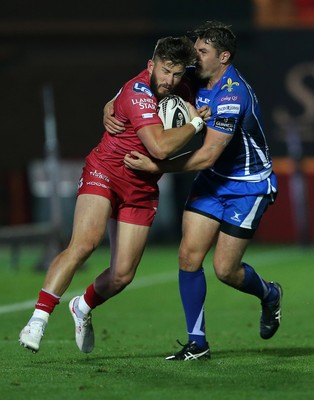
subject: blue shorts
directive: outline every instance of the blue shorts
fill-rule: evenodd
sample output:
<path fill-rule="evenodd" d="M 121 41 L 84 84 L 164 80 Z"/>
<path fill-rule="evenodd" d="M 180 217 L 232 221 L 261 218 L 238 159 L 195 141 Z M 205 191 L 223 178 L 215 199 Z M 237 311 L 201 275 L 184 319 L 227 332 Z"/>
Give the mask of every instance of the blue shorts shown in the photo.
<path fill-rule="evenodd" d="M 195 179 L 192 188 L 185 206 L 185 210 L 201 214 L 210 218 L 217 220 L 221 224 L 220 229 L 222 232 L 235 237 L 246 239 L 252 238 L 268 205 L 272 204 L 275 200 L 277 192 L 277 181 L 274 172 L 268 178 L 260 182 L 256 182 L 238 181 L 222 178 L 218 176 L 210 171 L 206 170 L 199 173 Z"/>

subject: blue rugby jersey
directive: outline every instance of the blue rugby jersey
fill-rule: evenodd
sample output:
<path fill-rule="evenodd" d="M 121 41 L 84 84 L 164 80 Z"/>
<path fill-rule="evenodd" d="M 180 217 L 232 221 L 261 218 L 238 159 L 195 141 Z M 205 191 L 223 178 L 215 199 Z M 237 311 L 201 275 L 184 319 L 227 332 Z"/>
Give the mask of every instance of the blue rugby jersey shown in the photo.
<path fill-rule="evenodd" d="M 207 126 L 212 129 L 229 134 L 233 134 L 233 138 L 228 145 L 211 170 L 211 171 L 220 176 L 234 180 L 252 181 L 259 182 L 269 177 L 272 171 L 272 163 L 263 128 L 261 113 L 257 98 L 250 86 L 236 68 L 232 65 L 230 65 L 223 76 L 214 86 L 211 91 L 205 88 L 198 88 L 196 95 L 196 108 L 207 105 L 212 109 L 212 116 L 207 122 Z"/>

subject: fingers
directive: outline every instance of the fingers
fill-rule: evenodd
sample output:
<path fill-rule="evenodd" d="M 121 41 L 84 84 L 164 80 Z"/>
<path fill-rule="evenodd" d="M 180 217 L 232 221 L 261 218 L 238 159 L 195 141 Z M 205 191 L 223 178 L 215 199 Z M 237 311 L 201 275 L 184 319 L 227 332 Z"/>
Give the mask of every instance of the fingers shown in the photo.
<path fill-rule="evenodd" d="M 132 158 L 130 154 L 126 154 L 124 158 L 124 164 L 127 168 L 131 168 L 130 159 Z"/>
<path fill-rule="evenodd" d="M 139 159 L 134 157 L 134 155 L 132 154 L 126 154 L 124 158 L 124 165 L 128 168 L 132 169 L 136 169 L 137 166 L 138 168 L 138 163 Z M 132 151 L 131 153 L 133 153 Z"/>
<path fill-rule="evenodd" d="M 188 102 L 185 103 L 187 104 L 191 119 L 193 119 L 193 118 L 198 116 L 198 112 L 196 111 L 195 107 Z"/>
<path fill-rule="evenodd" d="M 201 107 L 197 110 L 200 117 L 203 118 L 204 121 L 206 121 L 210 118 L 211 114 L 211 110 L 209 106 L 203 106 Z"/>
<path fill-rule="evenodd" d="M 123 123 L 119 121 L 114 117 L 112 116 L 104 115 L 103 122 L 104 125 L 107 131 L 111 134 L 116 134 L 121 133 L 125 131 L 125 127 Z"/>
<path fill-rule="evenodd" d="M 143 158 L 143 155 L 137 151 L 135 150 L 133 151 L 131 151 L 131 156 L 132 154 L 133 158 L 137 158 L 139 159 Z"/>

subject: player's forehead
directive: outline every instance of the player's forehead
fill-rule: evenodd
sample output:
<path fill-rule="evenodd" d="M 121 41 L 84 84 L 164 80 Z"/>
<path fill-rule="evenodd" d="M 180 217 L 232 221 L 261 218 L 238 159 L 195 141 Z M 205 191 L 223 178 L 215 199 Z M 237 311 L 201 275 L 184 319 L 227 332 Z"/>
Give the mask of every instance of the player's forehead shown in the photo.
<path fill-rule="evenodd" d="M 159 60 L 158 65 L 159 63 L 159 68 L 163 69 L 162 70 L 174 73 L 183 73 L 185 70 L 185 66 L 182 64 L 176 64 L 172 62 L 174 61 L 168 60 Z"/>
<path fill-rule="evenodd" d="M 202 38 L 197 38 L 195 42 L 194 47 L 197 50 L 201 50 L 201 49 L 209 51 L 210 50 L 214 49 L 214 46 L 210 39 Z"/>

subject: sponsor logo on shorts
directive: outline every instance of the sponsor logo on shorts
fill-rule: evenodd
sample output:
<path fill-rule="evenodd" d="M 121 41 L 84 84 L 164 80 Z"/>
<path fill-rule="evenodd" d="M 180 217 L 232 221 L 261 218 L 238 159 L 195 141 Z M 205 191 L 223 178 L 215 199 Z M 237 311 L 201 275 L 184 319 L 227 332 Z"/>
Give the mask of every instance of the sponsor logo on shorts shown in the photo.
<path fill-rule="evenodd" d="M 235 127 L 235 118 L 225 118 L 219 117 L 215 119 L 214 126 L 218 128 L 229 132 L 233 132 Z"/>
<path fill-rule="evenodd" d="M 79 182 L 78 183 L 78 189 L 80 189 L 83 185 L 84 181 L 83 183 L 83 178 L 80 178 Z"/>
<path fill-rule="evenodd" d="M 106 181 L 109 182 L 110 180 L 106 175 L 100 172 L 95 169 L 95 170 L 90 172 L 90 175 L 95 177 Z"/>
<path fill-rule="evenodd" d="M 86 185 L 93 186 L 101 187 L 107 189 L 108 189 L 108 186 L 102 183 L 93 181 L 88 181 L 90 182 L 86 182 Z"/>
<path fill-rule="evenodd" d="M 217 113 L 220 114 L 225 114 L 223 113 L 232 114 L 239 114 L 240 112 L 240 104 L 225 104 L 223 105 L 219 105 L 217 108 Z"/>
<path fill-rule="evenodd" d="M 238 213 L 234 211 L 234 216 L 230 218 L 232 219 L 230 220 L 233 220 L 237 222 L 241 222 L 241 219 L 238 217 L 243 214 L 239 213 Z"/>

